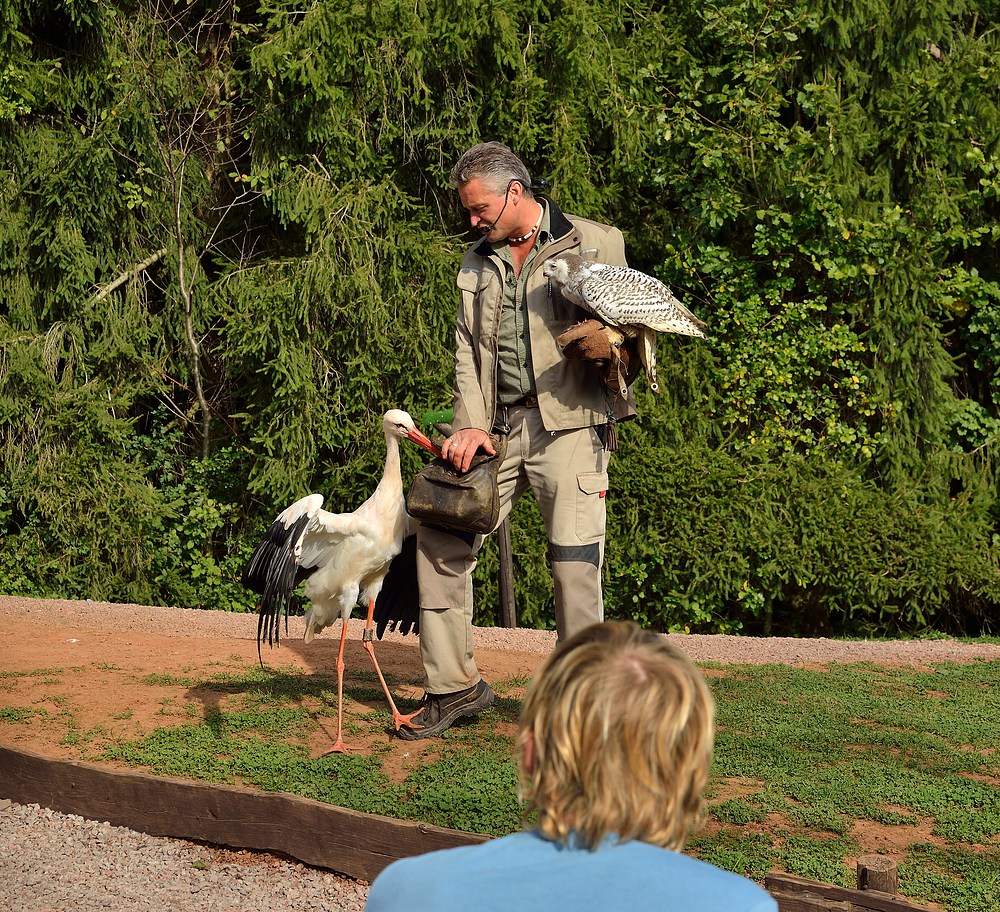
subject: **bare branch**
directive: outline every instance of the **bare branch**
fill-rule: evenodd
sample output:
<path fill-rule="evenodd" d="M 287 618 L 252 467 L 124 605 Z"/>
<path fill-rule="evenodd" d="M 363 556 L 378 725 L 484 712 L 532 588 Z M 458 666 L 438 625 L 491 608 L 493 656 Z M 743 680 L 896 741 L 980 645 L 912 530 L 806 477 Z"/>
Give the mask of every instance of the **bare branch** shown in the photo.
<path fill-rule="evenodd" d="M 97 291 L 86 303 L 89 306 L 97 303 L 112 293 L 123 284 L 129 280 L 136 277 L 163 258 L 167 252 L 167 248 L 160 248 L 144 260 L 134 265 Z"/>

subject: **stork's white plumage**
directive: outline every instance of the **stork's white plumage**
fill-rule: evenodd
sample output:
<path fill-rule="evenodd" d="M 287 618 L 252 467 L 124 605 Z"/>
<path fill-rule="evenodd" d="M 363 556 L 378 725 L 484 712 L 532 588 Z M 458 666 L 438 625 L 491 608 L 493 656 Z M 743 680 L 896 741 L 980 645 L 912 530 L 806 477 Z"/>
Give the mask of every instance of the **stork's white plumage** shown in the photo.
<path fill-rule="evenodd" d="M 394 409 L 386 412 L 382 421 L 386 444 L 386 460 L 382 478 L 372 495 L 352 513 L 333 513 L 323 510 L 323 495 L 313 493 L 293 503 L 277 516 L 243 572 L 243 584 L 261 595 L 259 608 L 258 651 L 264 638 L 272 645 L 279 644 L 279 620 L 284 611 L 286 623 L 289 598 L 297 583 L 307 577 L 304 593 L 312 605 L 306 615 L 305 643 L 311 643 L 315 635 L 341 618 L 342 627 L 338 661 L 338 735 L 332 751 L 345 751 L 342 736 L 343 655 L 348 621 L 355 606 L 365 604 L 368 608 L 363 644 L 369 654 L 392 709 L 394 723 L 397 728 L 408 719 L 399 713 L 377 662 L 372 641 L 374 607 L 391 564 L 401 552 L 411 521 L 406 512 L 400 465 L 399 440 L 405 437 L 440 456 L 438 448 L 419 430 L 407 412 Z"/>
<path fill-rule="evenodd" d="M 553 282 L 567 299 L 593 314 L 609 326 L 617 328 L 626 336 L 638 336 L 639 353 L 650 387 L 654 392 L 658 390 L 655 367 L 656 332 L 666 332 L 705 338 L 704 323 L 692 314 L 673 294 L 668 287 L 654 277 L 627 267 L 588 261 L 573 253 L 562 253 L 546 261 L 543 266 L 543 274 Z"/>

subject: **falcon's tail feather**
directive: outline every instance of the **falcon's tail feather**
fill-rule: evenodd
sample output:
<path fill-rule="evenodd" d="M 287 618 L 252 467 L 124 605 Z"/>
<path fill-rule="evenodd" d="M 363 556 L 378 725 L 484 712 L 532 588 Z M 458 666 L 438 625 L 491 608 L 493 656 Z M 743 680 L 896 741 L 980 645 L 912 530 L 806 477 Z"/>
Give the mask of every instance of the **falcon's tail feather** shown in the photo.
<path fill-rule="evenodd" d="M 639 353 L 650 388 L 655 394 L 659 389 L 656 374 L 656 332 L 643 326 L 640 333 Z"/>

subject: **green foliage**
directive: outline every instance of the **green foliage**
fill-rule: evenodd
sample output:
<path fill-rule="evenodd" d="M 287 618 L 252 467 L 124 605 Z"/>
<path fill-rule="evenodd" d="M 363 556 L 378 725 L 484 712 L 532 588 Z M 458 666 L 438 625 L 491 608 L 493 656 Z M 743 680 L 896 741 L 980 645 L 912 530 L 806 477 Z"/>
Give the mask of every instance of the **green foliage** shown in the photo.
<path fill-rule="evenodd" d="M 8 522 L 4 557 L 5 585 L 28 594 L 61 594 L 72 597 L 99 597 L 102 592 L 113 591 L 133 601 L 153 596 L 148 586 L 149 554 L 144 544 L 163 509 L 161 495 L 147 484 L 140 469 L 129 458 L 133 421 L 115 414 L 121 403 L 100 383 L 77 384 L 70 374 L 85 366 L 75 364 L 77 340 L 69 340 L 58 325 L 43 336 L 25 335 L 0 346 L 7 357 L 0 370 L 5 380 L 8 408 L 0 435 L 0 448 L 7 478 L 2 507 Z"/>
<path fill-rule="evenodd" d="M 609 500 L 608 612 L 664 629 L 761 632 L 983 630 L 998 600 L 995 452 L 1000 421 L 1000 278 L 997 271 L 1000 71 L 994 3 L 932 3 L 889 15 L 879 6 L 725 0 L 714 5 L 492 3 L 378 0 L 364 5 L 273 0 L 253 7 L 0 0 L 0 588 L 12 592 L 249 609 L 238 571 L 268 519 L 296 496 L 319 490 L 338 511 L 360 505 L 382 470 L 377 416 L 392 405 L 420 412 L 449 405 L 457 270 L 466 226 L 446 177 L 458 154 L 483 137 L 508 140 L 567 210 L 622 226 L 633 264 L 666 280 L 710 327 L 710 340 L 660 339 L 661 394 L 639 393 L 641 418 L 622 429 Z M 538 512 L 529 502 L 514 510 L 518 616 L 526 625 L 554 626 L 545 544 Z M 497 558 L 491 542 L 476 570 L 482 621 L 493 620 Z M 421 457 L 404 451 L 406 476 Z"/>
<path fill-rule="evenodd" d="M 929 844 L 915 847 L 907 864 L 900 866 L 900 876 L 905 878 L 915 895 L 923 896 L 927 901 L 945 903 L 964 912 L 989 912 L 995 905 L 997 893 L 1000 888 L 1000 862 L 995 853 L 981 855 L 961 847 L 942 849 Z"/>
<path fill-rule="evenodd" d="M 517 770 L 505 740 L 497 735 L 472 736 L 453 730 L 447 738 L 458 738 L 462 748 L 445 752 L 436 762 L 418 767 L 401 786 L 388 781 L 377 761 L 358 755 L 336 755 L 310 759 L 305 751 L 306 738 L 319 727 L 317 714 L 335 710 L 336 682 L 316 675 L 310 678 L 252 669 L 245 673 L 222 673 L 207 681 L 181 681 L 191 692 L 232 695 L 224 710 L 211 702 L 198 722 L 160 728 L 136 741 L 112 743 L 101 748 L 101 758 L 145 768 L 158 775 L 180 776 L 215 782 L 245 782 L 267 791 L 283 791 L 366 812 L 424 821 L 456 828 L 499 835 L 518 829 L 522 809 L 516 798 Z M 11 709 L 8 721 L 21 722 L 26 716 Z M 358 688 L 347 687 L 347 700 L 360 698 Z M 372 725 L 385 724 L 380 716 Z M 381 700 L 380 689 L 371 694 Z"/>
<path fill-rule="evenodd" d="M 917 630 L 937 624 L 960 627 L 998 598 L 995 557 L 992 547 L 991 488 L 973 479 L 967 491 L 940 504 L 925 504 L 919 490 L 886 492 L 868 483 L 854 471 L 833 461 L 791 456 L 774 463 L 758 450 L 731 455 L 690 439 L 683 448 L 643 446 L 640 462 L 646 472 L 629 475 L 618 469 L 612 478 L 614 532 L 609 537 L 609 615 L 638 618 L 650 627 L 666 630 L 717 632 L 785 630 L 803 634 L 876 630 Z M 654 504 L 641 495 L 654 484 L 661 496 Z"/>
<path fill-rule="evenodd" d="M 176 461 L 176 453 L 160 452 L 166 461 L 162 468 L 160 489 L 169 498 L 173 521 L 164 523 L 158 535 L 160 545 L 151 568 L 155 590 L 168 603 L 191 607 L 248 610 L 253 609 L 253 598 L 239 583 L 240 573 L 250 555 L 249 546 L 232 547 L 239 514 L 235 504 L 239 499 L 239 487 L 245 480 L 245 471 L 240 467 L 243 454 L 228 446 L 217 451 L 206 460 L 187 463 Z"/>
<path fill-rule="evenodd" d="M 747 784 L 743 796 L 710 802 L 712 818 L 723 826 L 718 834 L 696 836 L 691 847 L 698 856 L 759 879 L 773 866 L 807 878 L 851 886 L 853 873 L 843 862 L 859 848 L 851 833 L 855 821 L 875 821 L 891 829 L 929 821 L 945 849 L 917 843 L 905 849 L 899 872 L 907 896 L 917 901 L 942 903 L 951 909 L 979 912 L 997 881 L 998 868 L 995 848 L 1000 829 L 1000 806 L 987 782 L 993 774 L 988 745 L 995 733 L 982 722 L 994 715 L 992 691 L 998 670 L 995 662 L 969 666 L 943 665 L 929 671 L 834 665 L 826 673 L 774 666 L 734 669 L 712 679 L 719 715 L 715 776 Z"/>
<path fill-rule="evenodd" d="M 37 709 L 21 707 L 2 707 L 0 710 L 0 723 L 21 723 L 34 717 L 44 715 L 46 711 L 42 709 Z"/>

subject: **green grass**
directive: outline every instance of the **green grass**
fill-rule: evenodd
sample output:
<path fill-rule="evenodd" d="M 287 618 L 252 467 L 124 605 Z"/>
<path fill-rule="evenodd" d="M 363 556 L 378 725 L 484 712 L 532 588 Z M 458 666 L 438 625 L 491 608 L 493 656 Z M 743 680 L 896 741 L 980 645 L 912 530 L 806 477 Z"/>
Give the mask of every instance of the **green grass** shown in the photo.
<path fill-rule="evenodd" d="M 688 846 L 692 854 L 760 881 L 771 868 L 841 885 L 853 885 L 858 827 L 879 826 L 888 837 L 901 832 L 900 881 L 903 893 L 918 902 L 938 902 L 950 912 L 994 912 L 1000 885 L 1000 661 L 966 665 L 941 664 L 930 670 L 896 669 L 872 665 L 835 665 L 822 672 L 778 666 L 712 666 L 710 681 L 718 703 L 718 733 L 707 826 Z M 475 724 L 455 726 L 402 782 L 393 782 L 382 769 L 388 748 L 368 757 L 348 754 L 309 758 L 307 744 L 323 723 L 327 729 L 336 705 L 335 678 L 253 667 L 205 678 L 168 678 L 189 688 L 187 710 L 139 740 L 124 740 L 90 751 L 91 757 L 118 761 L 160 774 L 284 791 L 356 809 L 498 836 L 521 827 L 510 727 L 497 724 L 516 721 L 523 679 L 500 682 L 497 701 Z M 352 713 L 351 732 L 384 731 L 388 721 L 384 712 Z M 383 696 L 367 679 L 347 686 L 346 701 L 376 704 Z M 82 743 L 91 733 L 76 731 L 70 716 L 68 740 Z M 0 721 L 16 722 L 26 711 L 0 710 Z"/>
<path fill-rule="evenodd" d="M 939 902 L 954 912 L 993 912 L 1000 890 L 1000 662 L 938 666 L 932 672 L 861 665 L 834 666 L 823 672 L 776 666 L 730 669 L 712 683 L 719 707 L 715 779 L 736 778 L 758 784 L 742 796 L 720 801 L 712 813 L 721 830 L 694 839 L 690 848 L 701 857 L 753 876 L 775 864 L 799 876 L 852 886 L 854 873 L 843 861 L 859 854 L 853 828 L 869 821 L 887 828 L 927 823 L 930 837 L 945 847 L 926 842 L 910 847 L 900 868 L 901 888 L 916 900 Z"/>
<path fill-rule="evenodd" d="M 119 742 L 103 750 L 100 758 L 143 767 L 156 774 L 185 777 L 213 782 L 240 783 L 270 791 L 283 791 L 366 812 L 417 820 L 497 835 L 517 829 L 521 814 L 515 798 L 516 772 L 507 741 L 491 731 L 488 717 L 500 718 L 491 710 L 473 734 L 469 727 L 453 729 L 441 743 L 446 748 L 437 762 L 419 769 L 402 784 L 393 783 L 383 774 L 380 759 L 347 754 L 310 758 L 306 749 L 307 736 L 317 727 L 316 715 L 329 716 L 336 703 L 336 683 L 321 676 L 305 676 L 251 669 L 244 675 L 219 675 L 202 682 L 184 682 L 204 691 L 237 696 L 238 709 L 207 711 L 201 719 L 184 725 L 160 728 L 139 740 Z M 344 689 L 347 700 L 372 701 L 384 699 L 382 692 L 365 683 Z M 385 728 L 386 713 L 369 713 L 370 724 Z M 362 725 L 345 722 L 345 738 Z"/>
<path fill-rule="evenodd" d="M 45 710 L 32 708 L 18 707 L 0 707 L 0 723 L 20 723 L 28 720 L 36 716 L 42 716 L 46 714 Z"/>

